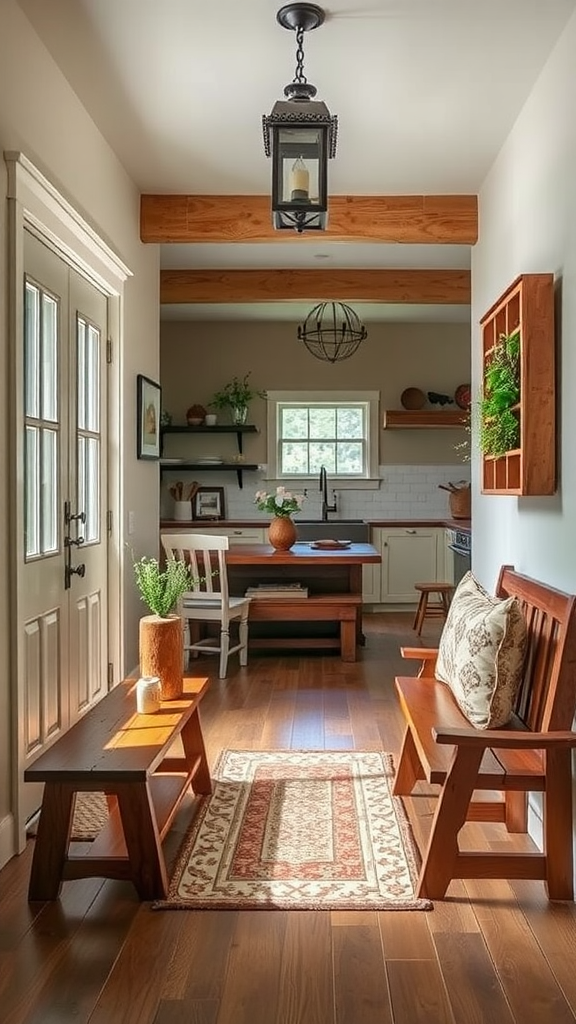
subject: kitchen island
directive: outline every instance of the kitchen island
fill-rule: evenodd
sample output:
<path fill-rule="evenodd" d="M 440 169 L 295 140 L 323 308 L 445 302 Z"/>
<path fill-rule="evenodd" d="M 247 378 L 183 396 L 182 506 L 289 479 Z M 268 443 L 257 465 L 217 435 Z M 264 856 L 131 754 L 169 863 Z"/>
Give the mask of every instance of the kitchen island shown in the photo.
<path fill-rule="evenodd" d="M 269 598 L 252 600 L 250 610 L 250 647 L 286 647 L 339 648 L 342 660 L 355 661 L 357 645 L 365 643 L 362 628 L 362 564 L 381 563 L 381 555 L 373 545 L 360 543 L 337 549 L 316 549 L 309 543 L 297 543 L 288 551 L 277 551 L 267 544 L 231 545 L 226 555 L 229 572 L 230 592 L 234 595 L 243 595 L 248 587 L 264 583 L 299 583 L 308 588 L 308 598 Z M 271 636 L 271 623 L 277 624 Z M 262 622 L 263 628 L 251 627 Z"/>

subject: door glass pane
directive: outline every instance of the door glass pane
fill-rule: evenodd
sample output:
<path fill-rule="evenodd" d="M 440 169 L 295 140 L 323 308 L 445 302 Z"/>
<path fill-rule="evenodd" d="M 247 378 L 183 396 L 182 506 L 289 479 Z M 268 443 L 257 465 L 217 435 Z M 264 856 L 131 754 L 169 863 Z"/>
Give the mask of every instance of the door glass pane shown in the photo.
<path fill-rule="evenodd" d="M 42 407 L 41 414 L 42 418 L 48 421 L 56 422 L 58 418 L 58 396 L 57 379 L 58 375 L 57 354 L 58 306 L 55 300 L 50 295 L 42 294 L 41 323 L 41 343 L 42 363 L 41 386 Z"/>
<path fill-rule="evenodd" d="M 78 511 L 85 512 L 86 520 L 81 529 L 86 543 L 100 541 L 100 483 L 101 461 L 100 412 L 100 377 L 101 333 L 83 317 L 77 315 L 77 477 Z"/>
<path fill-rule="evenodd" d="M 25 432 L 25 485 L 24 489 L 25 501 L 25 553 L 27 558 L 37 556 L 40 552 L 39 485 L 39 428 L 27 426 Z"/>
<path fill-rule="evenodd" d="M 100 503 L 99 482 L 100 452 L 100 442 L 95 438 L 86 438 L 85 476 L 86 486 L 86 494 L 83 507 L 86 513 L 86 522 L 84 526 L 84 534 L 86 542 L 97 542 L 99 538 L 99 507 Z"/>
<path fill-rule="evenodd" d="M 57 524 L 57 456 L 58 434 L 53 430 L 45 429 L 42 433 L 41 497 L 41 547 L 43 553 L 54 552 L 58 549 Z"/>
<path fill-rule="evenodd" d="M 77 351 L 78 429 L 98 433 L 100 428 L 100 332 L 79 315 L 77 319 Z"/>
<path fill-rule="evenodd" d="M 39 371 L 40 351 L 39 315 L 40 297 L 39 289 L 30 282 L 26 282 L 25 295 L 25 322 L 24 355 L 25 404 L 25 416 L 38 418 L 40 409 L 40 375 Z"/>

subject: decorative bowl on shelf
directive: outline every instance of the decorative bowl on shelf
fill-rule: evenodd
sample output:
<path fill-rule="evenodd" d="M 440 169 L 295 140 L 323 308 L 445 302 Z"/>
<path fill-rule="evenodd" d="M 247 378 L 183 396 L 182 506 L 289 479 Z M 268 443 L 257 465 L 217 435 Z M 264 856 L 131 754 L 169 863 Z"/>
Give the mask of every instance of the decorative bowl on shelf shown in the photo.
<path fill-rule="evenodd" d="M 461 409 L 468 411 L 471 406 L 471 388 L 470 384 L 460 384 L 457 388 L 454 394 L 454 398 L 457 406 Z"/>
<path fill-rule="evenodd" d="M 414 387 L 409 387 L 402 392 L 400 399 L 402 405 L 404 409 L 413 411 L 422 409 L 426 402 L 426 396 L 421 389 Z"/>

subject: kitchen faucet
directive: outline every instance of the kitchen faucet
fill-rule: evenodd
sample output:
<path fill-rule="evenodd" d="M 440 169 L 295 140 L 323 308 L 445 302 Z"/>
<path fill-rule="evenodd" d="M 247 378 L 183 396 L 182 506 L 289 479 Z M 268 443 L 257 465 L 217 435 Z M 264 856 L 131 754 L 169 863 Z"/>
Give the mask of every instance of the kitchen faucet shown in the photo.
<path fill-rule="evenodd" d="M 325 467 L 323 464 L 320 469 L 320 474 L 319 489 L 322 495 L 322 512 L 321 517 L 323 521 L 328 522 L 328 512 L 337 512 L 337 503 L 335 490 L 333 492 L 333 504 L 328 504 L 328 487 L 327 472 Z"/>

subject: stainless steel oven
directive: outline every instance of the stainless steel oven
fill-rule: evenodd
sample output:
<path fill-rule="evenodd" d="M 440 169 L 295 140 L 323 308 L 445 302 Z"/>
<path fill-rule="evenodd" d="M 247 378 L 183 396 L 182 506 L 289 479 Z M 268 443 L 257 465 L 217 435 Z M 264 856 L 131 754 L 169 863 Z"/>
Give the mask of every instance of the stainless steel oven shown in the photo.
<path fill-rule="evenodd" d="M 451 529 L 448 531 L 449 539 L 448 547 L 453 552 L 454 566 L 454 584 L 457 585 L 463 577 L 471 568 L 471 532 L 464 530 L 456 530 Z"/>

